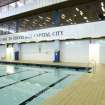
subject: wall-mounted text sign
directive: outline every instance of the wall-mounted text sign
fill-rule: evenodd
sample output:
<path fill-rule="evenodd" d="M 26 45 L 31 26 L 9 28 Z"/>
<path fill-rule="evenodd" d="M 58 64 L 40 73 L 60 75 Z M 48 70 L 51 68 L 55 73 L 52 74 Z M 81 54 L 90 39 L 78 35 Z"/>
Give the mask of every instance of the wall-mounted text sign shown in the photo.
<path fill-rule="evenodd" d="M 14 43 L 29 42 L 33 41 L 37 42 L 47 40 L 51 40 L 58 39 L 63 36 L 63 31 L 59 31 L 49 32 L 42 32 L 36 33 L 36 31 L 32 31 L 23 33 L 12 34 L 1 36 L 0 37 L 0 43 L 4 44 L 5 43 Z"/>
<path fill-rule="evenodd" d="M 90 37 L 92 38 L 101 37 L 105 36 L 105 28 L 104 30 L 105 25 L 105 21 L 100 21 L 102 22 L 96 22 L 83 24 L 73 25 L 64 26 L 51 28 L 44 29 L 32 31 L 18 33 L 6 35 L 1 35 L 0 38 L 0 44 L 11 43 L 18 43 L 35 41 L 36 42 L 44 41 L 57 40 L 73 39 L 77 39 Z"/>

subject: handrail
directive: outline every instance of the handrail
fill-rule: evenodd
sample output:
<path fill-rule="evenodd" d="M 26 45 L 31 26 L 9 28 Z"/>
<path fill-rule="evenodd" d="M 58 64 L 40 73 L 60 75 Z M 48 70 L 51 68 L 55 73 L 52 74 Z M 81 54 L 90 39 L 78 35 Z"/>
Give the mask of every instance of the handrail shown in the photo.
<path fill-rule="evenodd" d="M 92 66 L 92 72 L 95 73 L 96 71 L 96 61 L 94 60 L 90 60 L 88 64 L 88 66 Z"/>

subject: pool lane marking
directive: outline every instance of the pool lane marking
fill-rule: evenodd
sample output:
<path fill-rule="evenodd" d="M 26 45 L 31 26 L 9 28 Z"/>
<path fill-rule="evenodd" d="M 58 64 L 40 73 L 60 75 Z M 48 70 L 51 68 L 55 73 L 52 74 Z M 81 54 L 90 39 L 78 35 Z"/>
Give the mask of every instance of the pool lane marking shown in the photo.
<path fill-rule="evenodd" d="M 45 92 L 59 83 L 62 82 L 62 81 L 70 76 L 70 74 L 69 74 L 65 76 L 55 82 L 51 84 L 47 87 L 44 89 L 43 89 L 37 93 L 27 99 L 18 105 L 25 105 L 32 101 L 32 100 L 36 98 Z"/>
<path fill-rule="evenodd" d="M 10 74 L 0 75 L 0 78 L 3 77 L 16 74 L 29 71 L 33 71 L 31 70 L 27 69 L 29 70 L 25 70 L 17 72 Z"/>
<path fill-rule="evenodd" d="M 10 84 L 3 86 L 0 87 L 0 89 L 2 89 L 10 86 L 16 84 L 20 82 L 26 81 L 35 77 L 41 76 L 42 75 L 47 73 L 49 72 L 43 72 L 45 73 L 41 73 L 34 76 L 23 79 Z"/>

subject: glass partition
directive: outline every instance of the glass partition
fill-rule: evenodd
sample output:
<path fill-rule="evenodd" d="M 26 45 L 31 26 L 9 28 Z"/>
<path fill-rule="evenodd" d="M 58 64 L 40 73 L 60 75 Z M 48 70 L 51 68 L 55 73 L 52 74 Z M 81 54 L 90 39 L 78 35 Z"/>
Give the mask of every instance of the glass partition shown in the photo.
<path fill-rule="evenodd" d="M 91 3 L 79 5 L 71 7 L 68 7 L 56 10 L 51 11 L 38 14 L 34 14 L 30 16 L 25 17 L 14 20 L 9 21 L 1 23 L 0 24 L 0 35 L 4 35 L 13 33 L 18 32 L 24 32 L 32 30 L 36 30 L 51 27 L 58 26 L 71 25 L 83 23 L 87 23 L 92 22 L 105 20 L 105 1 L 101 1 L 96 1 Z M 0 11 L 6 11 L 7 8 L 15 8 L 20 7 L 28 3 L 29 2 L 37 2 L 37 4 L 39 0 L 22 0 L 9 4 L 9 6 L 5 6 L 0 9 Z"/>

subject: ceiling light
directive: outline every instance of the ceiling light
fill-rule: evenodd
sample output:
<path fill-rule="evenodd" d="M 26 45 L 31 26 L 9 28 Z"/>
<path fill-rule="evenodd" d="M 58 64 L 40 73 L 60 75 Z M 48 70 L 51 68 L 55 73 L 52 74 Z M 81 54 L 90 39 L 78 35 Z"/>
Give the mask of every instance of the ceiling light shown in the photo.
<path fill-rule="evenodd" d="M 45 22 L 42 24 L 47 25 Z"/>
<path fill-rule="evenodd" d="M 69 22 L 69 20 L 66 20 L 66 22 Z"/>
<path fill-rule="evenodd" d="M 37 24 L 34 20 L 33 23 L 33 24 Z"/>
<path fill-rule="evenodd" d="M 105 8 L 103 7 L 101 7 L 102 11 L 105 12 Z"/>
<path fill-rule="evenodd" d="M 83 17 L 85 19 L 89 19 L 87 17 Z"/>
<path fill-rule="evenodd" d="M 45 17 L 49 20 L 51 20 L 51 18 L 49 17 Z"/>
<path fill-rule="evenodd" d="M 105 13 L 102 15 L 105 16 Z"/>
<path fill-rule="evenodd" d="M 51 21 L 47 19 L 46 21 L 49 22 Z"/>
<path fill-rule="evenodd" d="M 37 16 L 41 19 L 43 19 L 43 17 L 41 16 Z"/>
<path fill-rule="evenodd" d="M 71 17 L 69 20 L 70 21 L 72 21 Z"/>
<path fill-rule="evenodd" d="M 75 13 L 74 17 L 78 16 L 76 15 Z"/>
<path fill-rule="evenodd" d="M 86 22 L 89 22 L 89 20 L 86 20 Z"/>
<path fill-rule="evenodd" d="M 80 11 L 80 15 L 83 16 L 83 11 Z"/>
<path fill-rule="evenodd" d="M 39 26 L 44 26 L 41 24 L 39 24 Z"/>
<path fill-rule="evenodd" d="M 79 8 L 76 8 L 76 11 L 79 12 Z"/>
<path fill-rule="evenodd" d="M 65 13 L 64 15 L 63 13 L 61 16 L 62 19 L 65 19 L 66 17 Z"/>
<path fill-rule="evenodd" d="M 104 3 L 102 2 L 101 1 L 101 6 L 104 7 Z"/>

